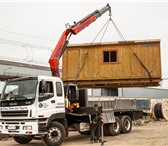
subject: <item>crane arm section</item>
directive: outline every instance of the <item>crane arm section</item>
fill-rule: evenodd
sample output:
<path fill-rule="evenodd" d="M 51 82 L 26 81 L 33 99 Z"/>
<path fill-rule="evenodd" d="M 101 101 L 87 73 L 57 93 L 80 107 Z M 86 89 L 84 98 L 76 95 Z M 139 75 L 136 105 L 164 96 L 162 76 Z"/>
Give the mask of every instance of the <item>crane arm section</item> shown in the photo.
<path fill-rule="evenodd" d="M 69 42 L 69 40 L 72 34 L 75 35 L 77 34 L 88 26 L 92 23 L 98 18 L 106 12 L 109 11 L 109 12 L 111 16 L 111 8 L 109 4 L 106 5 L 106 6 L 99 10 L 97 10 L 90 14 L 85 17 L 78 22 L 73 25 L 72 25 L 62 33 L 62 34 L 49 60 L 50 68 L 53 76 L 59 77 L 59 61 L 62 55 L 66 49 L 67 46 Z"/>

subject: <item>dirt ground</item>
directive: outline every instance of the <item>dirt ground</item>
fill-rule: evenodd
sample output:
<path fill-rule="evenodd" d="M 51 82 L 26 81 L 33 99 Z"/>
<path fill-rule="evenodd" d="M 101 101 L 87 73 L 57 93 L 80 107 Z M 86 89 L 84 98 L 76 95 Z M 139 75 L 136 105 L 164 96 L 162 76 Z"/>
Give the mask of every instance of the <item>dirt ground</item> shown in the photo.
<path fill-rule="evenodd" d="M 133 125 L 132 130 L 129 134 L 121 134 L 117 136 L 105 136 L 104 139 L 106 141 L 104 144 L 104 146 L 168 146 L 168 122 L 163 120 L 161 121 L 152 121 L 148 123 L 143 123 L 140 125 Z M 102 146 L 101 143 L 98 143 L 90 144 L 89 140 L 89 136 L 83 135 L 81 135 L 76 132 L 72 132 L 70 135 L 61 146 L 91 146 L 89 145 L 98 146 Z M 3 146 L 21 146 L 21 145 L 17 143 L 11 138 L 7 140 L 4 140 L 6 139 L 0 141 L 0 145 Z M 36 146 L 38 145 L 43 146 L 43 145 L 42 141 L 36 140 L 34 140 L 29 143 L 30 144 L 26 144 L 23 146 Z"/>

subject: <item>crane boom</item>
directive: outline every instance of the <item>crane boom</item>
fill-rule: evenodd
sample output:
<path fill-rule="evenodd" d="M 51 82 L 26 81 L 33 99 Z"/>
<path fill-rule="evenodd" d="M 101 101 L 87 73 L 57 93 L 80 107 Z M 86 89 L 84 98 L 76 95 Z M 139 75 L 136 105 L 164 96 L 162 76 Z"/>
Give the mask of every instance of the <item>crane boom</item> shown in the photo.
<path fill-rule="evenodd" d="M 72 34 L 75 35 L 77 34 L 88 26 L 92 23 L 98 18 L 106 12 L 109 11 L 109 12 L 111 16 L 111 8 L 109 4 L 106 5 L 106 6 L 99 10 L 97 10 L 88 15 L 82 19 L 78 22 L 73 25 L 69 26 L 62 34 L 49 60 L 50 68 L 53 76 L 59 77 L 59 61 L 62 55 L 66 49 L 67 46 L 69 42 L 69 40 Z"/>

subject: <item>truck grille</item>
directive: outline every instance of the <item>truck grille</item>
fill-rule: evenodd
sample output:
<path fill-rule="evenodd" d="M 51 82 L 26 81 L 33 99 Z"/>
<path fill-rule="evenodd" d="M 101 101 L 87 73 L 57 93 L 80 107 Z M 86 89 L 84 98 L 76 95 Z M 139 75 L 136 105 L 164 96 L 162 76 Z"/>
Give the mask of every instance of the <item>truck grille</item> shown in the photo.
<path fill-rule="evenodd" d="M 28 115 L 28 110 L 24 110 L 22 111 L 1 111 L 1 116 L 4 117 L 27 117 Z"/>

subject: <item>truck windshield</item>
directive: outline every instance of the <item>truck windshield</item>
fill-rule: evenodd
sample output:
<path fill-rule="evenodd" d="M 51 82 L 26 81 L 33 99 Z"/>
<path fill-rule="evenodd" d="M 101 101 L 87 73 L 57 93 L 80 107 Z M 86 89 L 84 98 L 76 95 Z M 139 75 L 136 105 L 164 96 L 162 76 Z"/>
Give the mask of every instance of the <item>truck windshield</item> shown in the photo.
<path fill-rule="evenodd" d="M 30 80 L 26 80 L 12 81 L 7 83 L 4 89 L 1 97 L 1 101 L 11 101 L 26 100 L 30 100 L 35 99 L 36 88 L 37 84 L 37 80 L 35 79 L 28 79 Z"/>

